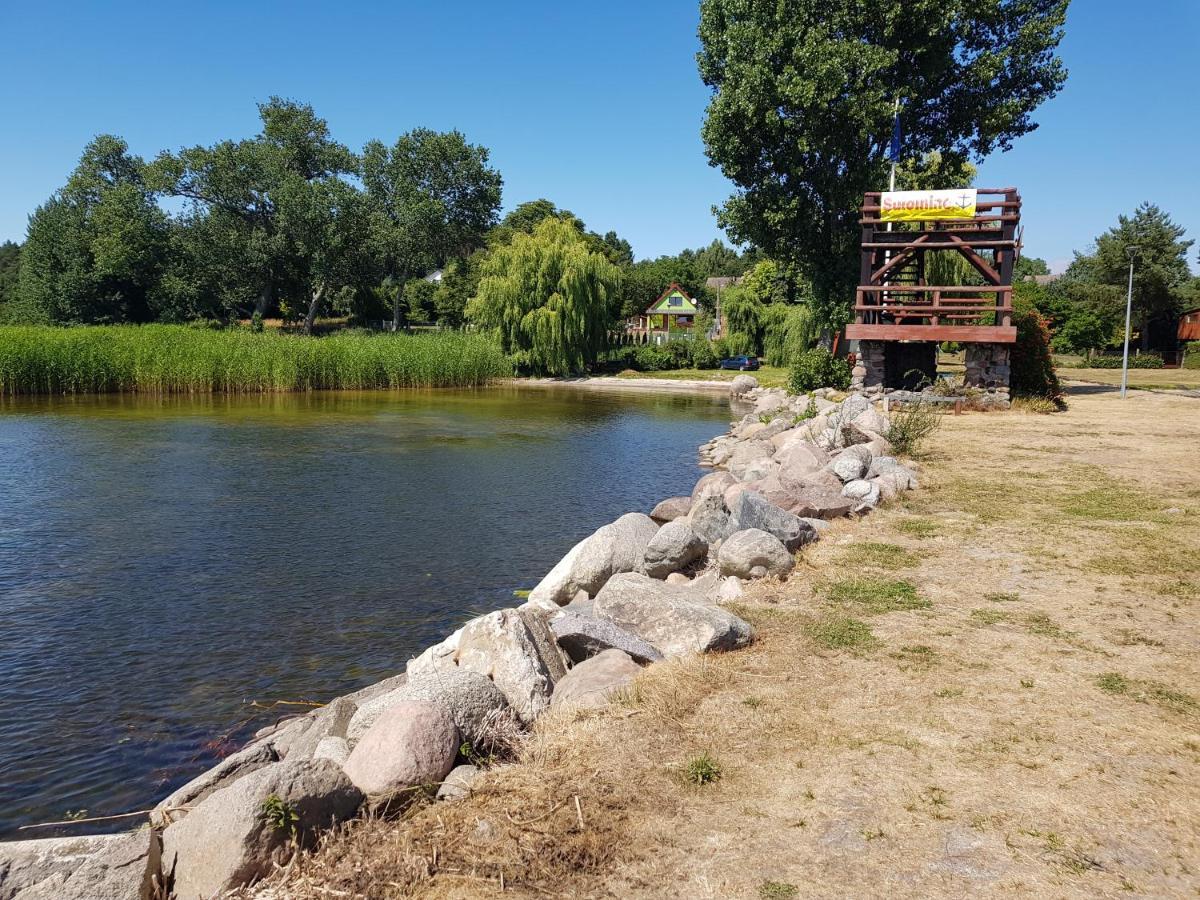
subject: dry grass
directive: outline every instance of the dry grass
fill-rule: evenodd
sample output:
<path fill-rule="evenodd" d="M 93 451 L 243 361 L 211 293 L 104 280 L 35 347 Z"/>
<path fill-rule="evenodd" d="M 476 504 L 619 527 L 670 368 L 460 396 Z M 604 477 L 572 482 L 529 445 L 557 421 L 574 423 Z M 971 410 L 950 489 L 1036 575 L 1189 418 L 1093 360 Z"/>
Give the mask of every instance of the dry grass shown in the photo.
<path fill-rule="evenodd" d="M 1200 491 L 1195 487 L 1200 401 L 1139 392 L 1122 404 L 1114 395 L 1075 395 L 1062 415 L 996 414 L 947 417 L 922 476 L 924 489 L 861 523 L 835 523 L 789 582 L 756 585 L 737 610 L 754 621 L 760 639 L 744 652 L 654 666 L 607 711 L 544 719 L 517 764 L 496 768 L 472 798 L 417 810 L 402 822 L 354 825 L 264 889 L 259 897 L 490 897 L 501 892 L 516 897 L 999 897 L 1196 896 L 1200 883 L 1200 634 L 1197 622 Z M 705 757 L 719 765 L 720 777 L 698 784 L 679 774 Z"/>

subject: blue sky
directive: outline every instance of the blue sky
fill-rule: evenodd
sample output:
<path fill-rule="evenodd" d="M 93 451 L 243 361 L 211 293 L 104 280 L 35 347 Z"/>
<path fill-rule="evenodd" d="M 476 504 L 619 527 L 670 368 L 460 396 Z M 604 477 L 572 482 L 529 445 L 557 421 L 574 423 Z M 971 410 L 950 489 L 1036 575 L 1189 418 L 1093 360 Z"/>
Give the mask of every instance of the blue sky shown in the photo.
<path fill-rule="evenodd" d="M 721 235 L 710 210 L 729 193 L 729 185 L 706 161 L 698 133 L 708 95 L 695 72 L 697 0 L 610 0 L 604 3 L 506 2 L 277 3 L 55 2 L 13 4 L 4 12 L 5 52 L 0 61 L 0 239 L 22 239 L 29 212 L 62 184 L 88 138 L 105 131 L 123 135 L 136 153 L 151 157 L 161 149 L 251 135 L 257 130 L 255 103 L 275 93 L 310 102 L 330 123 L 336 137 L 357 149 L 370 137 L 390 141 L 411 127 L 456 128 L 488 147 L 505 180 L 505 206 L 544 196 L 575 212 L 597 231 L 615 230 L 631 241 L 639 258 L 700 246 Z M 1074 0 L 1062 53 L 1072 74 L 1064 91 L 1035 114 L 1042 128 L 982 165 L 980 185 L 1020 187 L 1025 201 L 1026 252 L 1060 265 L 1143 199 L 1159 203 L 1200 239 L 1199 117 L 1193 63 L 1200 20 L 1199 0 L 1161 0 L 1133 5 L 1115 0 Z"/>

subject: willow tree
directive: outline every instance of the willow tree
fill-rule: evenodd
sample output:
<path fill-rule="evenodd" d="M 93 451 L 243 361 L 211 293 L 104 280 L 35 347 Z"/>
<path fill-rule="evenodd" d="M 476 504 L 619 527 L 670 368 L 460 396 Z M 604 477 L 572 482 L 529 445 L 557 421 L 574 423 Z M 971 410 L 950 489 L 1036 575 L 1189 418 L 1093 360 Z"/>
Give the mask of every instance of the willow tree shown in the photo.
<path fill-rule="evenodd" d="M 579 371 L 594 362 L 607 341 L 611 304 L 620 283 L 620 270 L 601 253 L 594 251 L 571 219 L 551 217 L 539 222 L 530 234 L 517 233 L 509 244 L 497 247 L 484 263 L 477 295 L 468 302 L 467 317 L 480 327 L 497 331 L 504 350 L 522 369 L 541 374 L 562 375 Z"/>

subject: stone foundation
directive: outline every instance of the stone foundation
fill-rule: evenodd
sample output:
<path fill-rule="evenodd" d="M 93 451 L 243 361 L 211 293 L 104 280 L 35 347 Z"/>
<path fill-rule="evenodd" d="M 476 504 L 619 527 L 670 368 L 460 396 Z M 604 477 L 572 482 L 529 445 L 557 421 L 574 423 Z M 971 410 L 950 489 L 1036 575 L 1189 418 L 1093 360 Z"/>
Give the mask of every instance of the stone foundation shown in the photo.
<path fill-rule="evenodd" d="M 987 400 L 992 404 L 1004 408 L 1009 407 L 1010 389 L 1010 351 L 1011 345 L 995 343 L 967 343 L 965 347 L 965 368 L 964 385 L 985 391 Z"/>
<path fill-rule="evenodd" d="M 851 391 L 862 391 L 868 388 L 882 388 L 885 378 L 885 343 L 880 341 L 859 341 L 858 353 L 855 366 L 852 371 L 852 378 L 850 387 Z"/>

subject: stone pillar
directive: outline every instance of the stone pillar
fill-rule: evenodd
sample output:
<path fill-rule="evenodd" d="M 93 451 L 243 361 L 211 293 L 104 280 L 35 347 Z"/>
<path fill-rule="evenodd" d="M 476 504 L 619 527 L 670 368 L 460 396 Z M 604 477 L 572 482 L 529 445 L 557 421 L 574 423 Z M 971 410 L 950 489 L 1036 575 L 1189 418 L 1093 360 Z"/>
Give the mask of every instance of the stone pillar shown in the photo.
<path fill-rule="evenodd" d="M 1001 408 L 1008 408 L 1010 401 L 1010 345 L 998 343 L 967 343 L 965 347 L 965 370 L 964 382 L 965 386 L 985 391 L 985 403 Z"/>
<path fill-rule="evenodd" d="M 885 355 L 885 343 L 880 341 L 870 341 L 860 340 L 858 346 L 856 365 L 852 370 L 851 391 L 862 391 L 874 388 L 882 389 L 884 383 L 885 373 L 884 363 Z"/>

